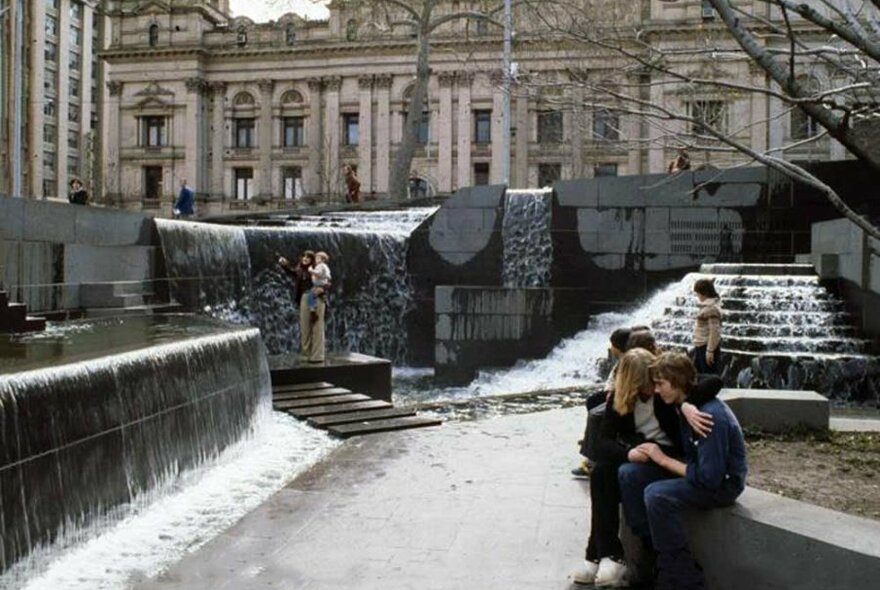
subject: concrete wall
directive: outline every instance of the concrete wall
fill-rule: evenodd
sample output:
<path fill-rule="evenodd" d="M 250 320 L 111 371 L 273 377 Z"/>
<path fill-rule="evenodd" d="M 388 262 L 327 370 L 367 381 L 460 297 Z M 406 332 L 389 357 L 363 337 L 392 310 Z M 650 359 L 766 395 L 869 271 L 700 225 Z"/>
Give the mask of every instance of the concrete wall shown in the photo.
<path fill-rule="evenodd" d="M 740 590 L 747 588 L 766 590 L 845 590 L 876 587 L 880 574 L 880 523 L 874 521 L 829 510 L 748 487 L 733 508 L 707 511 L 694 511 L 689 516 L 690 546 L 705 572 L 709 588 L 713 590 Z"/>
<path fill-rule="evenodd" d="M 79 284 L 94 282 L 153 279 L 161 269 L 161 253 L 152 218 L 144 214 L 42 201 L 0 197 L 0 281 L 9 292 L 11 299 L 26 303 L 32 312 L 74 308 L 79 306 Z"/>
<path fill-rule="evenodd" d="M 579 326 L 586 325 L 591 310 L 583 304 L 584 294 L 581 290 L 566 289 L 466 287 L 456 286 L 438 286 L 435 291 L 435 348 L 434 365 L 436 378 L 445 383 L 466 384 L 474 378 L 479 367 L 510 367 L 519 359 L 544 357 L 561 338 L 570 335 Z"/>

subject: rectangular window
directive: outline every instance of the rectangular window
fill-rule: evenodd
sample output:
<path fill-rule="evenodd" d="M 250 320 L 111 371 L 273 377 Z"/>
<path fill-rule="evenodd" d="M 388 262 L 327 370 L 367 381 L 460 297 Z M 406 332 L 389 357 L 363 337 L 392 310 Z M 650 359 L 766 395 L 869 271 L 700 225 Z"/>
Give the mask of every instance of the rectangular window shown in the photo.
<path fill-rule="evenodd" d="M 474 186 L 487 185 L 489 184 L 490 167 L 488 163 L 474 163 L 473 170 L 474 180 L 473 182 Z"/>
<path fill-rule="evenodd" d="M 43 198 L 49 198 L 55 196 L 55 181 L 52 179 L 43 179 Z"/>
<path fill-rule="evenodd" d="M 71 71 L 79 71 L 80 67 L 80 57 L 78 52 L 71 50 L 69 52 L 69 66 Z"/>
<path fill-rule="evenodd" d="M 689 103 L 690 111 L 690 116 L 695 120 L 692 124 L 692 133 L 696 135 L 709 135 L 709 127 L 720 133 L 727 133 L 727 106 L 725 102 L 714 100 L 698 100 Z"/>
<path fill-rule="evenodd" d="M 594 177 L 616 177 L 618 174 L 618 165 L 615 163 L 602 163 L 594 166 Z"/>
<path fill-rule="evenodd" d="M 235 198 L 238 200 L 248 200 L 252 197 L 253 168 L 235 168 Z"/>
<path fill-rule="evenodd" d="M 558 144 L 563 142 L 563 113 L 559 111 L 543 111 L 538 113 L 537 118 L 537 138 L 539 143 L 544 144 Z"/>
<path fill-rule="evenodd" d="M 74 150 L 79 151 L 79 132 L 72 130 L 68 130 L 68 147 Z"/>
<path fill-rule="evenodd" d="M 538 187 L 549 187 L 561 179 L 561 164 L 555 163 L 550 164 L 547 163 L 538 165 Z"/>
<path fill-rule="evenodd" d="M 58 26 L 58 21 L 56 17 L 50 15 L 46 15 L 45 26 L 45 31 L 46 35 L 53 36 L 57 36 Z"/>
<path fill-rule="evenodd" d="M 57 12 L 59 0 L 45 0 L 45 6 L 47 10 L 56 10 Z"/>
<path fill-rule="evenodd" d="M 82 43 L 82 33 L 80 28 L 76 26 L 70 26 L 70 43 L 72 47 L 80 47 Z"/>
<path fill-rule="evenodd" d="M 69 176 L 79 177 L 79 158 L 76 156 L 68 156 L 67 171 Z"/>
<path fill-rule="evenodd" d="M 43 125 L 43 142 L 50 144 L 55 144 L 57 135 L 57 131 L 55 125 Z"/>
<path fill-rule="evenodd" d="M 55 116 L 55 98 L 47 97 L 44 102 L 44 115 L 49 116 Z"/>
<path fill-rule="evenodd" d="M 68 121 L 75 123 L 79 122 L 80 118 L 80 112 L 78 108 L 68 108 Z"/>
<path fill-rule="evenodd" d="M 427 145 L 430 138 L 430 111 L 423 111 L 421 114 L 417 131 L 417 145 Z M 404 123 L 404 129 L 408 120 L 408 111 L 403 111 Z"/>
<path fill-rule="evenodd" d="M 491 110 L 474 110 L 474 142 L 480 144 L 486 144 L 491 142 Z"/>
<path fill-rule="evenodd" d="M 161 147 L 167 145 L 166 122 L 165 117 L 157 116 L 148 116 L 142 118 L 142 132 L 143 134 L 142 145 L 148 147 Z"/>
<path fill-rule="evenodd" d="M 705 20 L 710 20 L 715 18 L 714 8 L 712 4 L 709 0 L 702 0 L 701 7 L 701 17 Z"/>
<path fill-rule="evenodd" d="M 305 145 L 305 126 L 303 117 L 286 117 L 283 121 L 283 130 L 284 134 L 283 139 L 283 147 L 301 147 Z"/>
<path fill-rule="evenodd" d="M 44 164 L 45 169 L 51 171 L 53 174 L 56 170 L 56 156 L 55 152 L 44 152 L 43 158 Z"/>
<path fill-rule="evenodd" d="M 46 93 L 51 96 L 55 96 L 57 93 L 57 86 L 56 81 L 55 72 L 48 72 L 44 80 L 44 89 Z"/>
<path fill-rule="evenodd" d="M 616 141 L 620 139 L 619 124 L 619 118 L 617 114 L 611 111 L 602 109 L 594 112 L 593 123 L 593 136 L 594 140 L 605 141 Z"/>
<path fill-rule="evenodd" d="M 78 79 L 71 79 L 69 83 L 69 96 L 72 98 L 78 98 L 80 95 L 80 87 Z"/>
<path fill-rule="evenodd" d="M 304 194 L 302 176 L 302 169 L 299 167 L 287 167 L 282 169 L 282 181 L 285 200 L 296 200 L 301 199 Z"/>
<path fill-rule="evenodd" d="M 252 148 L 255 144 L 255 118 L 238 118 L 234 120 L 235 126 L 235 147 L 240 148 Z"/>
<path fill-rule="evenodd" d="M 77 21 L 81 20 L 82 16 L 82 5 L 76 1 L 72 1 L 70 7 L 70 15 L 71 19 Z"/>
<path fill-rule="evenodd" d="M 53 42 L 47 41 L 45 44 L 45 48 L 44 55 L 46 63 L 50 63 L 54 64 L 57 60 L 57 45 Z"/>
<path fill-rule="evenodd" d="M 345 114 L 343 117 L 343 130 L 344 138 L 343 136 L 344 145 L 355 146 L 359 143 L 359 114 Z"/>
<path fill-rule="evenodd" d="M 163 169 L 159 166 L 148 166 L 144 168 L 144 194 L 146 199 L 151 200 L 160 200 L 161 198 L 163 177 Z"/>

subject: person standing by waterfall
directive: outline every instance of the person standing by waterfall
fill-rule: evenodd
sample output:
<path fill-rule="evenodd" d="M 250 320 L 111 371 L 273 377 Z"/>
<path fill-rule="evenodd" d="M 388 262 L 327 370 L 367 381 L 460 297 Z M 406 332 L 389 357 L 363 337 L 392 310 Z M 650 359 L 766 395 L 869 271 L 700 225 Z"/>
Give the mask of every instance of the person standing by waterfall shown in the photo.
<path fill-rule="evenodd" d="M 278 264 L 288 272 L 294 279 L 294 295 L 299 315 L 299 319 L 301 342 L 301 357 L 309 362 L 320 363 L 324 361 L 325 353 L 324 320 L 326 308 L 325 296 L 318 297 L 315 313 L 311 313 L 308 304 L 307 295 L 313 287 L 313 283 L 310 271 L 315 263 L 315 253 L 307 249 L 303 254 L 298 265 L 294 268 L 287 259 L 281 256 L 277 256 Z M 326 287 L 317 287 L 320 291 L 319 295 L 324 295 Z"/>
<path fill-rule="evenodd" d="M 721 320 L 720 297 L 715 288 L 713 279 L 700 279 L 695 282 L 693 289 L 698 301 L 698 310 L 694 326 L 693 343 L 694 347 L 692 357 L 698 373 L 711 374 L 717 374 L 721 339 Z"/>

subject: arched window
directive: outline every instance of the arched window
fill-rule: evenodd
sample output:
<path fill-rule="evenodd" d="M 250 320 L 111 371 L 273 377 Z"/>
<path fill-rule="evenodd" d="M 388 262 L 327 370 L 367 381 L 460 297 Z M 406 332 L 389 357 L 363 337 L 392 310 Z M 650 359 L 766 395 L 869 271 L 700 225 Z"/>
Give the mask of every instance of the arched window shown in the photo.
<path fill-rule="evenodd" d="M 351 41 L 355 41 L 357 38 L 358 26 L 357 22 L 353 19 L 347 21 L 345 35 L 346 33 L 346 40 Z"/>
<path fill-rule="evenodd" d="M 300 92 L 296 90 L 289 90 L 283 94 L 281 101 L 283 105 L 291 105 L 298 104 L 303 102 L 303 98 Z"/>
<path fill-rule="evenodd" d="M 155 23 L 150 25 L 149 30 L 149 43 L 150 47 L 157 47 L 159 39 L 159 26 Z"/>
<path fill-rule="evenodd" d="M 245 107 L 254 105 L 254 98 L 250 93 L 246 92 L 239 92 L 235 97 L 232 104 L 236 107 Z"/>
<path fill-rule="evenodd" d="M 247 30 L 244 26 L 240 26 L 237 32 L 237 43 L 239 47 L 244 47 L 248 41 L 248 37 Z"/>
<path fill-rule="evenodd" d="M 295 45 L 296 41 L 296 30 L 295 26 L 291 24 L 286 27 L 285 36 L 286 44 L 289 46 Z"/>

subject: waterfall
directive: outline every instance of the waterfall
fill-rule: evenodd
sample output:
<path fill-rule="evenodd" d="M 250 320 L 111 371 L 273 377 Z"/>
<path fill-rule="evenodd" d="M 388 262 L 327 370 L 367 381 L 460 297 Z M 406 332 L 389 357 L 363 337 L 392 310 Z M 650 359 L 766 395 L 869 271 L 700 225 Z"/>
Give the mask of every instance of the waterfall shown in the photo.
<path fill-rule="evenodd" d="M 182 281 L 178 284 L 199 283 L 200 277 L 209 275 L 216 262 L 198 246 L 186 247 L 192 242 L 225 238 L 224 250 L 235 250 L 228 256 L 235 262 L 234 287 L 245 285 L 243 289 L 222 291 L 219 297 L 200 299 L 199 308 L 221 318 L 258 327 L 269 351 L 274 354 L 299 350 L 298 306 L 294 300 L 293 280 L 276 262 L 276 251 L 295 262 L 305 250 L 328 252 L 333 280 L 326 319 L 326 337 L 328 350 L 353 350 L 403 362 L 407 352 L 406 316 L 413 308 L 413 295 L 406 267 L 406 250 L 409 236 L 420 223 L 435 212 L 437 208 L 418 208 L 398 211 L 338 213 L 304 217 L 279 226 L 209 229 L 198 227 L 204 224 L 176 223 L 166 240 L 167 225 L 159 227 L 169 267 L 175 267 L 175 277 L 195 277 L 193 281 Z M 192 232 L 182 239 L 176 234 Z M 228 293 L 236 298 L 223 300 Z"/>
<path fill-rule="evenodd" d="M 503 286 L 508 287 L 549 287 L 552 259 L 552 242 L 550 234 L 552 195 L 551 189 L 537 189 L 535 190 L 508 190 L 502 227 L 503 251 Z"/>
<path fill-rule="evenodd" d="M 86 350 L 86 360 L 77 361 L 77 332 L 65 333 L 67 363 L 0 375 L 0 480 L 1 572 L 33 550 L 52 544 L 73 542 L 94 522 L 111 517 L 118 508 L 177 479 L 180 474 L 213 459 L 229 445 L 253 433 L 269 412 L 271 394 L 268 367 L 258 331 L 251 328 L 214 327 L 213 334 L 185 338 L 193 319 L 157 319 L 161 327 L 136 350 L 112 355 L 115 346 L 131 328 L 124 319 L 105 322 L 97 333 L 110 355 L 90 358 L 96 351 Z M 177 341 L 169 337 L 167 331 L 177 331 Z M 204 332 L 206 319 L 196 324 Z M 32 345 L 46 346 L 42 339 Z"/>

